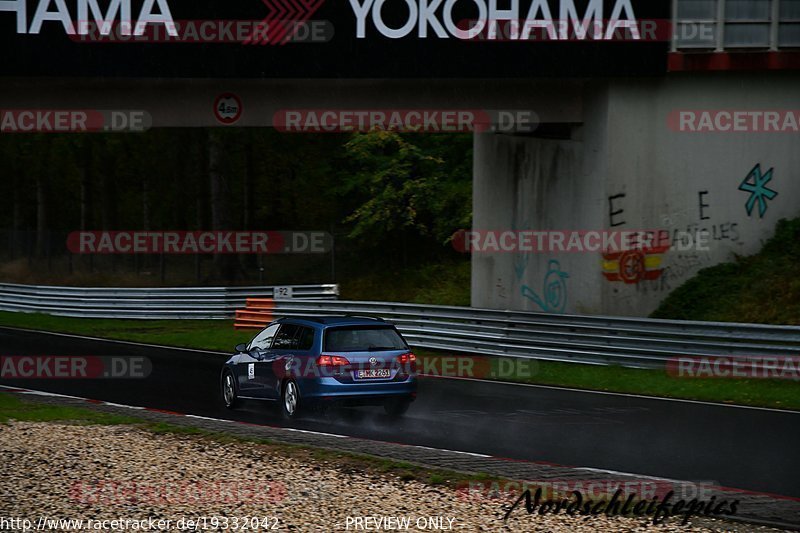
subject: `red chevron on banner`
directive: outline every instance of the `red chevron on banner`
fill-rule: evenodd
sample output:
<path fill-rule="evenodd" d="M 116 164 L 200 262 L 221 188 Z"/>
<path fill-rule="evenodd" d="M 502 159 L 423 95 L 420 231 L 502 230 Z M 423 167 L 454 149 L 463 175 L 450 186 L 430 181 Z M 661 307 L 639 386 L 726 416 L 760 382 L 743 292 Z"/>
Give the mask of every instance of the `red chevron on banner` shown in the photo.
<path fill-rule="evenodd" d="M 262 21 L 262 25 L 266 27 L 266 31 L 254 33 L 244 44 L 258 44 L 285 45 L 296 33 L 300 25 L 311 17 L 321 6 L 324 0 L 261 0 L 271 13 Z"/>

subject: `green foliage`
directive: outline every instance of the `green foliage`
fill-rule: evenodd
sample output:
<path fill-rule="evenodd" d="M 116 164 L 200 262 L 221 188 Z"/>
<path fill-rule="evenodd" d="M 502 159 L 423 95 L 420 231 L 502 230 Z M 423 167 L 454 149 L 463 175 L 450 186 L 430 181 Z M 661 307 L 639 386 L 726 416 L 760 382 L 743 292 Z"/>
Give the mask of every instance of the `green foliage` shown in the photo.
<path fill-rule="evenodd" d="M 470 306 L 471 265 L 468 256 L 455 261 L 447 261 L 422 265 L 413 268 L 391 267 L 351 278 L 341 282 L 341 298 L 351 300 L 391 301 L 402 302 Z"/>
<path fill-rule="evenodd" d="M 85 180 L 89 229 L 141 228 L 145 223 L 152 229 L 209 228 L 208 145 L 212 134 L 221 154 L 216 168 L 223 176 L 223 195 L 233 228 L 243 228 L 246 221 L 253 227 L 273 229 L 327 229 L 346 220 L 351 236 L 381 238 L 383 234 L 407 229 L 411 236 L 433 236 L 443 243 L 455 229 L 469 226 L 471 207 L 471 137 L 467 135 L 415 135 L 408 137 L 389 132 L 349 135 L 288 135 L 266 128 L 213 131 L 202 129 L 159 129 L 138 135 L 56 135 L 6 136 L 0 138 L 0 158 L 4 163 L 0 217 L 0 225 L 11 228 L 14 207 L 22 211 L 22 229 L 36 228 L 36 180 L 45 182 L 49 195 L 48 229 L 73 232 L 80 223 L 81 180 Z M 249 207 L 251 220 L 242 220 Z"/>
<path fill-rule="evenodd" d="M 393 132 L 376 131 L 365 134 L 355 134 L 344 146 L 348 166 L 337 191 L 346 199 L 353 199 L 355 206 L 344 222 L 353 224 L 349 234 L 351 238 L 362 238 L 374 243 L 404 234 L 431 238 L 445 244 L 456 230 L 471 225 L 471 137 L 462 135 L 433 137 L 405 136 Z"/>
<path fill-rule="evenodd" d="M 78 230 L 210 230 L 319 230 L 335 233 L 337 271 L 358 274 L 364 255 L 380 249 L 382 253 L 371 256 L 370 264 L 400 256 L 404 265 L 439 259 L 450 252 L 448 240 L 455 230 L 471 226 L 471 136 L 463 134 L 398 134 L 384 131 L 365 134 L 285 134 L 269 128 L 195 129 L 155 129 L 142 134 L 42 135 L 0 136 L 0 228 L 24 233 L 10 255 L 18 257 L 30 248 L 26 246 L 47 232 L 56 252 L 68 233 Z M 236 281 L 240 274 L 235 269 L 215 270 L 206 281 Z M 252 273 L 254 257 L 240 258 Z"/>
<path fill-rule="evenodd" d="M 89 229 L 138 229 L 147 224 L 152 229 L 210 229 L 208 148 L 211 134 L 221 149 L 217 169 L 223 177 L 223 196 L 232 229 L 326 229 L 330 221 L 341 216 L 322 191 L 331 190 L 334 183 L 332 165 L 345 137 L 336 135 L 285 135 L 268 128 L 212 130 L 202 129 L 155 129 L 145 133 L 126 135 L 113 134 L 67 135 L 49 134 L 0 137 L 0 159 L 4 178 L 0 183 L 4 194 L 0 199 L 0 227 L 11 227 L 11 215 L 16 207 L 22 211 L 22 229 L 35 229 L 37 213 L 36 181 L 44 181 L 48 189 L 48 230 L 74 231 L 80 223 L 81 181 L 85 177 Z M 248 186 L 253 205 L 248 228 L 243 227 Z M 11 191 L 18 190 L 19 202 Z"/>
<path fill-rule="evenodd" d="M 758 254 L 745 257 L 737 257 L 734 262 L 721 264 L 701 270 L 697 275 L 672 292 L 652 315 L 656 318 L 800 325 L 800 219 L 778 221 L 774 236 L 766 243 Z"/>

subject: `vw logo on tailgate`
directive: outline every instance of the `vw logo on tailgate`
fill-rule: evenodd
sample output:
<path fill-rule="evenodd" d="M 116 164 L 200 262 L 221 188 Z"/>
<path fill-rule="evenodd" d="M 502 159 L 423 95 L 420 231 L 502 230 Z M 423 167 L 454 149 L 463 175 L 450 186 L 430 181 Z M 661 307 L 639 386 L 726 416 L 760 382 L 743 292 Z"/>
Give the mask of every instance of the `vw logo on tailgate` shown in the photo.
<path fill-rule="evenodd" d="M 369 360 L 369 361 L 372 365 L 376 365 L 378 363 L 378 359 L 375 357 L 371 357 Z"/>

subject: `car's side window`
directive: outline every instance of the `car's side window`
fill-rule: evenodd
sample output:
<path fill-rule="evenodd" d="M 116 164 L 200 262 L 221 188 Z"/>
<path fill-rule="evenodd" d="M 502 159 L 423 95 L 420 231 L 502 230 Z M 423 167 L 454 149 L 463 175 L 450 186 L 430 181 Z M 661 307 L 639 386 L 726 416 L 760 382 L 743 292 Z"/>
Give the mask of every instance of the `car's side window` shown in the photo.
<path fill-rule="evenodd" d="M 275 349 L 294 349 L 296 345 L 295 340 L 295 336 L 297 332 L 298 326 L 291 324 L 283 324 L 275 338 L 272 348 Z"/>
<path fill-rule="evenodd" d="M 314 340 L 314 328 L 304 327 L 300 326 L 296 338 L 296 349 L 304 351 L 310 350 L 312 348 Z"/>
<path fill-rule="evenodd" d="M 278 330 L 280 324 L 273 324 L 258 334 L 251 342 L 247 350 L 252 350 L 257 348 L 263 350 L 269 349 L 272 342 L 273 338 Z"/>

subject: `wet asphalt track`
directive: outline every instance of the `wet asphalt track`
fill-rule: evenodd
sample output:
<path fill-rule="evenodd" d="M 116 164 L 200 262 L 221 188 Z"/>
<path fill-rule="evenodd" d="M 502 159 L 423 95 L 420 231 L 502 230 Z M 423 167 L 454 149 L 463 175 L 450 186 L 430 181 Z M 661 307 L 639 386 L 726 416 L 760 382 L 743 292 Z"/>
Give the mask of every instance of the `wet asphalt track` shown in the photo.
<path fill-rule="evenodd" d="M 421 380 L 417 400 L 402 420 L 389 420 L 380 408 L 369 407 L 337 410 L 326 417 L 317 414 L 290 424 L 296 428 L 512 458 L 605 469 L 691 481 L 713 481 L 724 486 L 800 497 L 800 414 L 631 397 L 546 388 L 433 378 Z M 48 391 L 125 404 L 150 407 L 198 415 L 279 426 L 286 425 L 271 402 L 250 401 L 234 412 L 223 408 L 218 391 L 219 370 L 226 357 L 176 349 L 163 349 L 0 328 L 0 355 L 105 355 L 146 356 L 153 362 L 153 373 L 144 380 L 0 380 L 0 384 Z"/>

